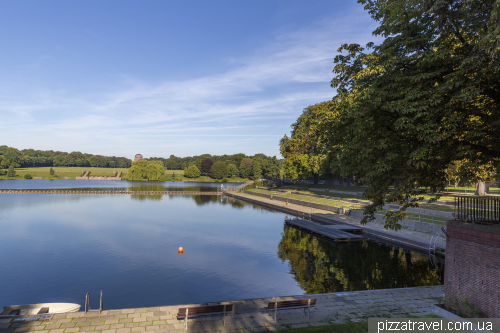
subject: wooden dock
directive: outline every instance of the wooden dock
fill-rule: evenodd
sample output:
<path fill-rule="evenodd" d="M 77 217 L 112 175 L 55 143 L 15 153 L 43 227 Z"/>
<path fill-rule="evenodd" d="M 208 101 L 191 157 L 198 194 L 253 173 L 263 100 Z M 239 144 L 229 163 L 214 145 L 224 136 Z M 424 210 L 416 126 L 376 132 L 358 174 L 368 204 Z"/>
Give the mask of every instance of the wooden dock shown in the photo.
<path fill-rule="evenodd" d="M 93 190 L 89 191 L 81 190 L 60 190 L 62 189 L 54 190 L 33 190 L 0 190 L 0 193 L 9 193 L 14 194 L 14 193 L 37 194 L 107 194 L 142 195 L 223 195 L 223 192 L 215 192 L 201 191 L 197 192 L 191 191 L 105 191 Z"/>
<path fill-rule="evenodd" d="M 359 241 L 364 239 L 364 237 L 358 234 L 351 233 L 346 231 L 347 230 L 359 233 L 361 233 L 361 228 L 345 225 L 321 225 L 317 223 L 305 220 L 299 219 L 292 220 L 287 220 L 285 223 L 293 227 L 313 234 L 321 237 L 336 241 Z"/>

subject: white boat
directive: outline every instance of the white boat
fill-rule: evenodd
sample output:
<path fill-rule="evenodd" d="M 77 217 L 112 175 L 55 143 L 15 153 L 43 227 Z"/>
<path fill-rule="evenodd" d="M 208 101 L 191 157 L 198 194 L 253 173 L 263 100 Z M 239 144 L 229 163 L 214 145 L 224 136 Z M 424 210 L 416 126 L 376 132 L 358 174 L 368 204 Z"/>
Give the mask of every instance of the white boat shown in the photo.
<path fill-rule="evenodd" d="M 0 316 L 23 316 L 40 315 L 71 312 L 76 312 L 80 309 L 81 305 L 73 303 L 38 303 L 40 304 L 16 305 L 3 307 L 1 313 L 0 311 Z"/>

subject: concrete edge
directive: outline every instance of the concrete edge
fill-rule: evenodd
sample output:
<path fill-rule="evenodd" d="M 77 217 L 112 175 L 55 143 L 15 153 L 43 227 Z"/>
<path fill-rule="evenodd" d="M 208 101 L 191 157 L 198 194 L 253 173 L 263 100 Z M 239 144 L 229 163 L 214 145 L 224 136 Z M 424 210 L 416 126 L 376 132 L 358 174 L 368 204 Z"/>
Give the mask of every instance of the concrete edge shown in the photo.
<path fill-rule="evenodd" d="M 456 319 L 461 318 L 459 319 L 463 318 L 450 312 L 440 307 L 435 304 L 435 305 L 432 306 L 432 314 L 434 314 L 444 318 L 452 318 Z"/>

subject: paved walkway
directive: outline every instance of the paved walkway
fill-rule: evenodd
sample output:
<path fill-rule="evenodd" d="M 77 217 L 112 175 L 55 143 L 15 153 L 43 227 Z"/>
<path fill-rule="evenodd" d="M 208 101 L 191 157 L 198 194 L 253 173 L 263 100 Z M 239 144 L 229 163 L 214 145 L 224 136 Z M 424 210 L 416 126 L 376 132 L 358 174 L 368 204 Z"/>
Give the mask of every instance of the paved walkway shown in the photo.
<path fill-rule="evenodd" d="M 263 197 L 255 196 L 245 193 L 232 194 L 238 198 L 250 198 L 250 199 L 279 207 L 285 207 L 302 212 L 306 215 L 312 213 L 327 218 L 332 219 L 332 223 L 336 221 L 349 224 L 363 228 L 380 232 L 382 232 L 387 235 L 393 235 L 397 237 L 401 237 L 420 242 L 424 244 L 429 244 L 431 240 L 435 235 L 419 231 L 407 229 L 402 229 L 397 231 L 385 229 L 382 223 L 370 222 L 364 225 L 360 225 L 360 220 L 344 215 L 317 209 L 312 210 L 311 208 L 295 204 L 288 203 L 288 205 L 280 201 L 268 199 Z M 437 248 L 438 247 L 446 248 L 446 243 L 445 238 L 440 237 L 436 243 Z"/>
<path fill-rule="evenodd" d="M 226 318 L 226 326 L 223 326 L 220 316 L 211 316 L 188 320 L 188 329 L 184 330 L 184 321 L 175 319 L 179 307 L 207 305 L 208 304 L 195 304 L 114 310 L 105 310 L 100 314 L 96 312 L 81 312 L 53 315 L 48 319 L 36 319 L 19 321 L 9 318 L 0 320 L 0 333 L 34 332 L 41 333 L 66 333 L 89 332 L 115 333 L 152 332 L 182 333 L 187 332 L 221 332 L 234 333 L 271 331 L 281 329 L 323 325 L 354 321 L 365 321 L 371 317 L 405 317 L 411 315 L 417 316 L 431 313 L 431 305 L 439 303 L 440 298 L 444 296 L 442 286 L 422 287 L 378 290 L 271 298 L 231 301 L 235 306 L 235 314 Z M 269 301 L 282 300 L 302 299 L 317 298 L 316 307 L 312 309 L 310 320 L 300 309 L 278 311 L 278 323 L 274 322 L 271 316 L 263 309 Z"/>

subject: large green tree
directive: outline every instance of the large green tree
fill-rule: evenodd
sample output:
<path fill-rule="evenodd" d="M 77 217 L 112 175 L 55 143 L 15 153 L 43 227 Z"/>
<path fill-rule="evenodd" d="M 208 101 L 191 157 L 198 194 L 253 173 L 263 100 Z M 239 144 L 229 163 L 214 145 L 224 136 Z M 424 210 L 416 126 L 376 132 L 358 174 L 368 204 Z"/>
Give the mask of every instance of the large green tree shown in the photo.
<path fill-rule="evenodd" d="M 132 162 L 132 166 L 128 169 L 127 174 L 127 180 L 132 180 L 137 181 L 146 179 L 148 175 L 148 161 L 144 159 L 140 159 L 142 160 Z"/>
<path fill-rule="evenodd" d="M 201 173 L 200 172 L 198 168 L 194 165 L 190 165 L 185 171 L 184 176 L 188 178 L 195 178 L 199 177 Z"/>
<path fill-rule="evenodd" d="M 242 178 L 246 178 L 250 177 L 253 173 L 252 164 L 252 160 L 248 158 L 245 158 L 241 161 L 239 169 L 240 173 L 240 174 Z"/>
<path fill-rule="evenodd" d="M 235 164 L 229 164 L 227 167 L 227 171 L 228 177 L 238 176 L 237 175 L 239 174 L 239 170 L 237 168 Z"/>
<path fill-rule="evenodd" d="M 373 34 L 384 38 L 379 45 L 368 44 L 367 50 L 356 44 L 342 45 L 336 58 L 332 86 L 338 90 L 331 107 L 317 123 L 315 129 L 319 135 L 323 134 L 328 151 L 339 161 L 341 175 L 355 177 L 359 183 L 368 186 L 364 196 L 374 202 L 366 208 L 363 223 L 371 220 L 376 209 L 388 202 L 396 202 L 402 205 L 402 210 L 387 215 L 386 227 L 397 229 L 407 207 L 417 206 L 426 187 L 436 194 L 443 190 L 447 182 L 446 170 L 453 161 L 470 160 L 470 173 L 480 172 L 484 165 L 497 165 L 500 158 L 500 116 L 499 2 L 492 0 L 407 0 L 358 0 L 380 25 Z"/>
<path fill-rule="evenodd" d="M 295 123 L 291 125 L 292 129 L 290 139 L 286 134 L 280 141 L 280 150 L 281 154 L 285 159 L 284 167 L 285 175 L 290 178 L 295 180 L 307 178 L 313 175 L 315 184 L 317 184 L 320 174 L 327 169 L 326 160 L 326 146 L 324 133 L 319 132 L 314 130 L 315 124 L 323 118 L 326 112 L 331 106 L 332 102 L 324 102 L 306 107 Z"/>
<path fill-rule="evenodd" d="M 148 180 L 153 181 L 157 181 L 162 179 L 165 175 L 165 173 L 166 169 L 161 161 L 148 161 L 147 164 L 147 176 Z"/>
<path fill-rule="evenodd" d="M 210 176 L 215 179 L 221 179 L 226 177 L 227 175 L 227 170 L 228 170 L 227 166 L 224 162 L 220 161 L 216 161 L 212 166 L 210 172 Z"/>

